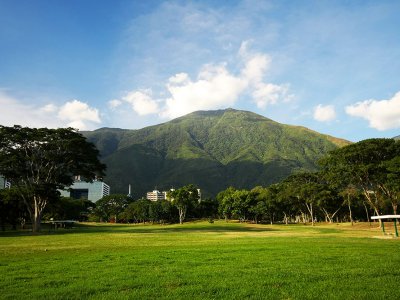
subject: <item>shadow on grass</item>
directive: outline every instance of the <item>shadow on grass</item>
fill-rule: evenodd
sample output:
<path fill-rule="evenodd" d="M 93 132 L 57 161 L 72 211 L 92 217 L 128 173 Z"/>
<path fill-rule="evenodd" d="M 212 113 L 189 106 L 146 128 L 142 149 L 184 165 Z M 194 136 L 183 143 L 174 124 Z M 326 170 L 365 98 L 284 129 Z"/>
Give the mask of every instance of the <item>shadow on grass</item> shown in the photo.
<path fill-rule="evenodd" d="M 28 230 L 17 230 L 0 232 L 0 238 L 5 237 L 32 236 L 74 234 L 97 233 L 129 233 L 133 234 L 138 233 L 143 234 L 166 233 L 193 233 L 208 232 L 212 233 L 225 232 L 235 233 L 254 232 L 276 231 L 276 229 L 268 228 L 267 225 L 261 225 L 258 227 L 247 226 L 247 224 L 237 224 L 232 223 L 222 224 L 209 224 L 193 222 L 194 223 L 186 223 L 182 225 L 176 224 L 166 225 L 152 224 L 124 224 L 112 225 L 108 224 L 100 225 L 97 223 L 92 225 L 90 224 L 82 224 L 78 223 L 74 225 L 74 227 L 67 229 L 61 228 L 57 229 L 51 228 L 45 224 L 42 225 L 41 232 L 34 234 Z"/>

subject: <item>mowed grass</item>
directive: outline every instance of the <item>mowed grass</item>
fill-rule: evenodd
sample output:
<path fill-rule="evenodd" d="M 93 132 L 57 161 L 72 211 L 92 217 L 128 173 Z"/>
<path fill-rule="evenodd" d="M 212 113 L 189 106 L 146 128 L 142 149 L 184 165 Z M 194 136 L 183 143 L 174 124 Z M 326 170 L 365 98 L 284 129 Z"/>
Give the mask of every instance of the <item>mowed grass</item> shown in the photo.
<path fill-rule="evenodd" d="M 81 225 L 73 229 L 45 232 L 39 235 L 7 233 L 0 234 L 0 299 L 253 299 L 400 299 L 400 239 L 379 239 L 381 232 L 374 225 L 362 224 L 318 225 L 314 227 L 302 225 L 263 225 L 217 222 L 213 224 L 206 222 L 195 222 L 179 225 Z"/>

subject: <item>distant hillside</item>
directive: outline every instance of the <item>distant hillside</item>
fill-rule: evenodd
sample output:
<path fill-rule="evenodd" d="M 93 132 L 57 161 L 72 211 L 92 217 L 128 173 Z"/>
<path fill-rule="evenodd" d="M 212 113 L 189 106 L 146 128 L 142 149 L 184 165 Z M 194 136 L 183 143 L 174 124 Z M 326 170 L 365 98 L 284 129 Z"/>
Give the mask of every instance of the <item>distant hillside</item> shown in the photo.
<path fill-rule="evenodd" d="M 396 140 L 400 140 L 400 135 L 393 138 Z"/>
<path fill-rule="evenodd" d="M 251 188 L 258 185 L 268 185 L 279 181 L 298 170 L 313 170 L 317 168 L 316 161 L 329 151 L 350 143 L 347 141 L 318 133 L 306 128 L 281 124 L 251 112 L 229 109 L 213 111 L 198 111 L 176 119 L 166 123 L 137 130 L 130 130 L 103 128 L 95 131 L 82 133 L 101 150 L 102 159 L 107 165 L 107 176 L 105 180 L 111 187 L 113 193 L 126 193 L 131 183 L 134 197 L 142 197 L 146 192 L 156 188 L 162 190 L 193 183 L 200 187 L 204 196 L 212 196 L 231 185 L 240 188 Z"/>

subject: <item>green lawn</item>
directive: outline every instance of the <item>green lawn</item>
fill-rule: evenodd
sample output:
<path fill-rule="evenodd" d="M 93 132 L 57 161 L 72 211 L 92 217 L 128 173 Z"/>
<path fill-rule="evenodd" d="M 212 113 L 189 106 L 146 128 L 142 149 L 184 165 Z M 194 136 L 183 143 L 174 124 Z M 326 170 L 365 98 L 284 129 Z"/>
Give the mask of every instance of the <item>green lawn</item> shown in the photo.
<path fill-rule="evenodd" d="M 24 233 L 0 233 L 0 299 L 154 299 L 158 298 L 181 299 L 341 299 L 400 299 L 400 239 L 379 239 L 381 233 L 374 225 L 358 224 L 352 227 L 348 224 L 311 226 L 297 225 L 251 225 L 218 221 L 213 224 L 198 222 L 181 225 L 82 225 L 73 229 L 63 229 L 34 236 Z"/>

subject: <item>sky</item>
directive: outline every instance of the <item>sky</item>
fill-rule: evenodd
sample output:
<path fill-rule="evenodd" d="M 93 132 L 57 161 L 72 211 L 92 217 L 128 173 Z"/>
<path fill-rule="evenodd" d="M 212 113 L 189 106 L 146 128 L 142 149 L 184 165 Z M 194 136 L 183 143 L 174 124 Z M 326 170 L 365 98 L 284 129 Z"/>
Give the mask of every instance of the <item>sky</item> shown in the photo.
<path fill-rule="evenodd" d="M 389 138 L 400 135 L 400 1 L 312 0 L 271 1 L 255 0 L 197 1 L 109 0 L 0 0 L 0 125 L 11 126 L 15 124 L 32 127 L 72 127 L 81 130 L 93 130 L 103 127 L 135 129 L 166 122 L 194 111 L 231 108 L 251 111 L 281 123 L 304 126 L 316 131 L 355 142 L 366 138 L 385 137 Z"/>

